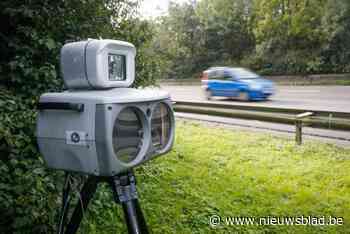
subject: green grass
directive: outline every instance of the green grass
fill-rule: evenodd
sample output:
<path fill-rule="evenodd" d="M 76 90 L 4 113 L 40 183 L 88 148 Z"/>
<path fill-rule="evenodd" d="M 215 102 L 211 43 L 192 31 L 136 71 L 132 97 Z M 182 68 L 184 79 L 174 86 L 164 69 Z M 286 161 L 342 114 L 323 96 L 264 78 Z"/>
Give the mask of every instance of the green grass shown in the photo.
<path fill-rule="evenodd" d="M 337 80 L 335 83 L 335 85 L 348 85 L 346 86 L 350 85 L 350 80 L 348 79 L 346 80 Z"/>
<path fill-rule="evenodd" d="M 138 187 L 142 206 L 149 226 L 153 233 L 300 233 L 349 233 L 350 227 L 350 150 L 316 142 L 307 142 L 301 147 L 295 146 L 292 139 L 281 138 L 261 133 L 227 130 L 189 122 L 178 121 L 174 149 L 167 156 L 163 156 L 137 169 Z M 209 216 L 216 214 L 224 217 L 229 216 L 252 216 L 256 217 L 277 216 L 335 216 L 344 218 L 344 226 L 265 226 L 249 225 L 223 226 L 213 228 L 209 226 Z M 107 188 L 102 188 L 98 200 L 94 201 L 94 209 L 88 216 L 84 223 L 83 233 L 113 233 L 126 232 L 120 207 L 115 206 Z"/>
<path fill-rule="evenodd" d="M 331 86 L 335 85 L 342 86 L 349 86 L 350 84 L 350 79 L 343 79 L 325 80 L 326 79 L 318 80 L 316 79 L 311 82 L 307 81 L 295 81 L 297 82 L 289 81 L 277 81 L 277 84 L 282 85 L 308 86 Z"/>

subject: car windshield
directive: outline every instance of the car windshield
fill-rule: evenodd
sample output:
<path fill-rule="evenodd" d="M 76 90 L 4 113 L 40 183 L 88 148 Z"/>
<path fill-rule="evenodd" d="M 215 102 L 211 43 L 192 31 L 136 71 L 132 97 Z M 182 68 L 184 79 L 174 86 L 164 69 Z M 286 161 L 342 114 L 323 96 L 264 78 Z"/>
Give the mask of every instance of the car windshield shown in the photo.
<path fill-rule="evenodd" d="M 255 79 L 260 77 L 256 74 L 248 70 L 241 68 L 234 68 L 229 70 L 231 71 L 231 72 L 236 78 L 241 79 Z"/>

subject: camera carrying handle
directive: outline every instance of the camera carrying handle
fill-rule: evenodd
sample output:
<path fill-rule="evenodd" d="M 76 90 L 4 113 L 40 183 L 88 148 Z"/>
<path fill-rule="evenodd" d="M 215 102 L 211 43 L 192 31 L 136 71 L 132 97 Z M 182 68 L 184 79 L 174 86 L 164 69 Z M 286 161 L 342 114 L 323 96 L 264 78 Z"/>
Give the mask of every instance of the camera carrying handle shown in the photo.
<path fill-rule="evenodd" d="M 73 111 L 82 112 L 84 111 L 84 104 L 78 103 L 57 102 L 39 102 L 37 108 L 39 110 L 69 110 Z"/>

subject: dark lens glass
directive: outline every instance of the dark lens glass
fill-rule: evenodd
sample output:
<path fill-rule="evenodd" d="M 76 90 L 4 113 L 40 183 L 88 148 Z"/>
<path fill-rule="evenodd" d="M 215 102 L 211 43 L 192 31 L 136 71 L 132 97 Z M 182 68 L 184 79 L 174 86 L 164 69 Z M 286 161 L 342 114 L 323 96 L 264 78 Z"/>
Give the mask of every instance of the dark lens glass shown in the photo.
<path fill-rule="evenodd" d="M 114 81 L 122 81 L 126 79 L 126 60 L 125 55 L 109 54 L 108 55 L 108 62 L 109 76 L 109 80 Z"/>
<path fill-rule="evenodd" d="M 166 104 L 162 103 L 158 103 L 160 104 L 157 104 L 153 112 L 151 123 L 151 128 L 152 142 L 154 147 L 158 150 L 162 150 L 168 144 L 170 136 L 171 130 L 171 121 L 170 110 Z"/>
<path fill-rule="evenodd" d="M 113 132 L 113 143 L 114 151 L 118 160 L 123 162 L 128 163 L 132 162 L 137 156 L 141 148 L 142 144 L 142 139 L 143 135 L 142 132 L 143 128 L 142 127 L 142 123 L 137 112 L 134 108 L 127 108 L 122 110 L 119 115 L 115 122 Z"/>

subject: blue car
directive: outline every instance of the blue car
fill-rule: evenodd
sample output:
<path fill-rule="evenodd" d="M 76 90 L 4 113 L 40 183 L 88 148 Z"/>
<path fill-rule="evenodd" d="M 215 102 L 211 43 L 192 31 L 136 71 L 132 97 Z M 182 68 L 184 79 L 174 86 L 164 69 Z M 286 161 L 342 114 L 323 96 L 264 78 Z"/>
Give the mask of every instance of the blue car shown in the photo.
<path fill-rule="evenodd" d="M 211 99 L 211 97 L 215 96 L 228 97 L 238 99 L 244 101 L 252 101 L 265 100 L 273 94 L 275 93 L 275 86 L 273 82 L 269 80 L 265 79 L 258 75 L 244 68 L 218 67 L 213 67 L 203 72 L 201 79 L 203 89 L 205 93 L 207 99 Z"/>

